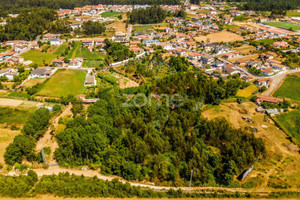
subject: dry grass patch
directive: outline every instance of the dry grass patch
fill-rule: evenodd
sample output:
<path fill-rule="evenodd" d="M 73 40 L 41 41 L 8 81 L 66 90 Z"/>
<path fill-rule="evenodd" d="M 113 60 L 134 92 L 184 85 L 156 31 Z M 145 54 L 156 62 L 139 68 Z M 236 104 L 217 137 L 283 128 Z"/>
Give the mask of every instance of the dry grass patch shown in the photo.
<path fill-rule="evenodd" d="M 267 157 L 261 161 L 255 162 L 255 167 L 249 178 L 258 177 L 261 173 L 264 178 L 264 182 L 257 188 L 266 188 L 269 180 L 269 176 L 274 176 L 279 177 L 293 188 L 298 188 L 300 178 L 300 158 L 299 153 L 288 148 L 288 145 L 292 145 L 291 141 L 287 139 L 286 134 L 277 127 L 275 125 L 273 121 L 269 119 L 265 120 L 264 114 L 255 112 L 256 105 L 250 101 L 242 104 L 232 103 L 224 103 L 218 106 L 215 106 L 203 112 L 203 116 L 210 120 L 219 117 L 223 117 L 229 121 L 235 128 L 254 127 L 258 129 L 258 132 L 254 133 L 256 137 L 262 138 L 265 141 L 267 153 Z M 241 118 L 245 116 L 252 119 L 253 123 L 248 123 Z M 263 124 L 266 128 L 262 128 Z M 247 178 L 243 183 L 246 183 Z"/>
<path fill-rule="evenodd" d="M 38 79 L 31 79 L 26 81 L 26 82 L 21 86 L 27 88 L 28 87 L 32 87 L 37 84 L 40 83 L 40 84 L 44 82 L 46 79 L 45 78 L 42 78 Z"/>
<path fill-rule="evenodd" d="M 195 40 L 198 42 L 204 41 L 205 42 L 209 40 L 209 42 L 227 42 L 242 41 L 244 40 L 242 36 L 238 35 L 237 34 L 226 31 L 220 31 L 222 32 L 218 32 L 209 34 L 206 36 L 195 37 Z"/>
<path fill-rule="evenodd" d="M 21 133 L 19 132 L 21 131 L 15 130 L 13 132 L 13 130 L 2 128 L 0 128 L 0 163 L 3 164 L 4 164 L 4 156 L 5 150 L 8 145 L 13 142 L 15 136 Z"/>

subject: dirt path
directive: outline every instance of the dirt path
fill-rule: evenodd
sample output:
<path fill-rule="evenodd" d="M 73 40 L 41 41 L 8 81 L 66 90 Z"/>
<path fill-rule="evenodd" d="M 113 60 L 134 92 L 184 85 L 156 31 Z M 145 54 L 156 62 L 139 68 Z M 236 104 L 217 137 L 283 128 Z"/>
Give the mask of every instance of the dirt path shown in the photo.
<path fill-rule="evenodd" d="M 234 188 L 212 187 L 191 187 L 193 188 L 185 187 L 177 187 L 161 186 L 157 186 L 143 183 L 129 182 L 119 177 L 115 176 L 106 176 L 101 174 L 97 171 L 93 170 L 84 170 L 70 169 L 62 168 L 55 166 L 57 167 L 51 167 L 47 169 L 36 169 L 34 170 L 37 174 L 39 178 L 45 175 L 57 175 L 60 173 L 64 173 L 68 172 L 68 173 L 80 176 L 82 175 L 86 177 L 96 177 L 103 180 L 111 181 L 115 178 L 117 178 L 123 183 L 128 183 L 132 186 L 135 186 L 150 189 L 156 191 L 167 191 L 170 189 L 178 190 L 179 189 L 186 192 L 192 191 L 195 192 L 212 192 L 215 190 L 221 190 L 232 193 L 238 192 L 242 193 L 253 192 L 257 194 L 265 195 L 270 192 L 275 191 L 300 191 L 300 189 L 294 189 L 296 188 L 288 189 L 280 189 L 264 188 L 254 189 Z M 13 176 L 18 175 L 14 172 L 9 172 L 8 176 Z"/>
<path fill-rule="evenodd" d="M 42 138 L 41 138 L 39 142 L 37 142 L 36 150 L 39 152 L 41 151 L 41 143 L 43 147 L 43 148 L 48 147 L 50 147 L 51 151 L 51 152 L 47 161 L 49 165 L 50 164 L 56 164 L 56 162 L 53 157 L 54 152 L 57 147 L 58 149 L 58 145 L 55 139 L 51 133 L 52 131 L 50 126 L 48 129 Z M 63 117 L 68 115 L 72 115 L 72 114 L 71 110 L 72 106 L 70 103 L 69 105 L 65 107 L 61 114 L 52 119 L 50 123 L 52 125 L 54 125 L 54 127 L 57 127 L 60 117 Z"/>

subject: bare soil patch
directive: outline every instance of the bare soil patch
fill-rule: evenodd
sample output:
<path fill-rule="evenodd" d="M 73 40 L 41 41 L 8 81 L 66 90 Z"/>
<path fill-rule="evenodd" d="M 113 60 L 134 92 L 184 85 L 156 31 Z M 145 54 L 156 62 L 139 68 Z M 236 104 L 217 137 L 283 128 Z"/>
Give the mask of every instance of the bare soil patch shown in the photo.
<path fill-rule="evenodd" d="M 209 40 L 209 42 L 227 42 L 242 41 L 244 40 L 242 36 L 238 35 L 237 34 L 226 31 L 220 31 L 222 32 L 212 33 L 206 36 L 195 37 L 195 40 L 198 42 L 204 41 L 205 42 Z"/>

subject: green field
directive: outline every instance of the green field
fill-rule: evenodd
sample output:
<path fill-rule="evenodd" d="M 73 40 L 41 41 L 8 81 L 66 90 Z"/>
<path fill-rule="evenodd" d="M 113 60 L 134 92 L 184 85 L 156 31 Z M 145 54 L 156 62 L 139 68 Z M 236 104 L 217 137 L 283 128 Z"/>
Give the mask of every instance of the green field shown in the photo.
<path fill-rule="evenodd" d="M 248 98 L 249 97 L 256 91 L 258 90 L 257 86 L 255 85 L 250 85 L 250 86 L 242 90 L 239 90 L 236 96 Z"/>
<path fill-rule="evenodd" d="M 75 46 L 70 50 L 67 56 L 69 59 L 79 57 L 85 58 L 89 61 L 90 60 L 99 60 L 97 61 L 104 59 L 105 55 L 103 55 L 99 53 L 94 53 L 90 51 L 85 47 L 83 47 L 81 46 L 81 42 L 75 42 Z"/>
<path fill-rule="evenodd" d="M 94 67 L 96 67 L 103 63 L 103 61 L 101 60 L 86 60 L 88 61 L 84 61 L 82 66 L 85 67 L 89 68 Z"/>
<path fill-rule="evenodd" d="M 60 97 L 63 96 L 73 95 L 75 96 L 84 92 L 84 83 L 85 79 L 86 71 L 81 71 L 69 70 L 63 69 L 65 70 L 60 70 L 49 79 L 49 81 L 44 84 L 42 88 L 36 95 L 39 96 Z"/>
<path fill-rule="evenodd" d="M 117 16 L 124 14 L 121 12 L 113 12 L 107 11 L 109 12 L 104 12 L 100 15 L 104 18 L 111 17 L 119 17 Z"/>
<path fill-rule="evenodd" d="M 256 40 L 252 42 L 256 45 L 263 45 L 272 44 L 278 40 L 272 39 L 262 39 L 260 40 Z"/>
<path fill-rule="evenodd" d="M 293 30 L 300 30 L 300 25 L 290 23 L 284 22 L 266 22 L 268 25 L 282 28 L 289 29 L 291 28 Z"/>
<path fill-rule="evenodd" d="M 155 28 L 151 25 L 141 25 L 139 26 L 135 26 L 133 27 L 135 31 L 141 31 L 150 29 L 154 29 Z"/>
<path fill-rule="evenodd" d="M 24 59 L 25 61 L 29 60 L 33 61 L 34 64 L 39 64 L 37 65 L 42 66 L 46 64 L 50 64 L 52 60 L 61 55 L 61 53 L 63 53 L 67 47 L 67 46 L 66 42 L 59 47 L 52 53 L 42 52 L 34 50 L 31 50 L 21 55 Z"/>
<path fill-rule="evenodd" d="M 277 120 L 281 126 L 285 128 L 297 141 L 299 145 L 300 143 L 300 125 L 299 127 L 300 121 L 300 110 L 297 110 L 277 116 Z"/>
<path fill-rule="evenodd" d="M 287 14 L 287 16 L 294 17 L 300 17 L 300 12 L 292 11 L 288 11 Z"/>
<path fill-rule="evenodd" d="M 274 96 L 279 97 L 285 98 L 289 98 L 293 100 L 300 101 L 300 77 L 288 76 L 282 85 L 274 94 Z"/>
<path fill-rule="evenodd" d="M 226 29 L 239 28 L 239 26 L 233 24 L 229 24 L 223 27 Z"/>
<path fill-rule="evenodd" d="M 34 109 L 15 108 L 4 107 L 0 107 L 0 124 L 6 123 L 9 124 L 24 124 L 32 113 L 34 112 Z"/>

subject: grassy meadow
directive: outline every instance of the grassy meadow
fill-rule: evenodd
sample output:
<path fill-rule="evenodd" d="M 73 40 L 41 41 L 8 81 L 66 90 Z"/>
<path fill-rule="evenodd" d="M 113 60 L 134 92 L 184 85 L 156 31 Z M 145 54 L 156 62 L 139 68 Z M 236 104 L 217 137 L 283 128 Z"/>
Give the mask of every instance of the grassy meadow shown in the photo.
<path fill-rule="evenodd" d="M 300 101 L 300 77 L 290 76 L 288 76 L 285 80 L 281 87 L 275 92 L 273 96 L 285 98 L 289 98 L 293 100 Z"/>
<path fill-rule="evenodd" d="M 0 124 L 5 124 L 3 123 L 10 124 L 24 124 L 32 113 L 34 112 L 34 109 L 15 108 L 6 107 L 0 107 Z"/>
<path fill-rule="evenodd" d="M 121 12 L 113 12 L 109 11 L 108 12 L 104 12 L 100 15 L 104 18 L 111 17 L 119 17 L 117 16 L 124 14 Z"/>
<path fill-rule="evenodd" d="M 300 144 L 300 125 L 299 127 L 300 121 L 300 111 L 299 109 L 297 110 L 277 116 L 277 121 L 279 121 L 280 125 L 283 127 L 297 140 L 298 144 Z"/>
<path fill-rule="evenodd" d="M 63 43 L 61 46 L 57 47 L 55 47 L 55 46 L 48 49 L 47 52 L 42 52 L 34 50 L 31 50 L 21 55 L 24 59 L 25 61 L 30 60 L 34 63 L 32 64 L 37 64 L 40 66 L 42 66 L 46 64 L 50 64 L 52 60 L 61 55 L 61 53 L 63 53 L 67 47 L 67 43 Z M 56 48 L 55 50 L 53 49 Z"/>
<path fill-rule="evenodd" d="M 267 22 L 268 25 L 282 28 L 286 29 L 290 29 L 291 28 L 293 30 L 300 30 L 300 25 L 290 23 L 284 22 Z"/>
<path fill-rule="evenodd" d="M 55 74 L 45 83 L 41 89 L 36 95 L 39 96 L 58 97 L 72 95 L 76 96 L 78 94 L 82 93 L 84 90 L 84 84 L 86 73 L 86 71 L 81 71 L 69 70 L 63 69 L 65 70 L 58 70 L 56 74 Z"/>
<path fill-rule="evenodd" d="M 249 97 L 256 91 L 258 90 L 257 86 L 255 85 L 250 85 L 250 86 L 242 90 L 239 90 L 236 96 L 248 98 Z"/>

